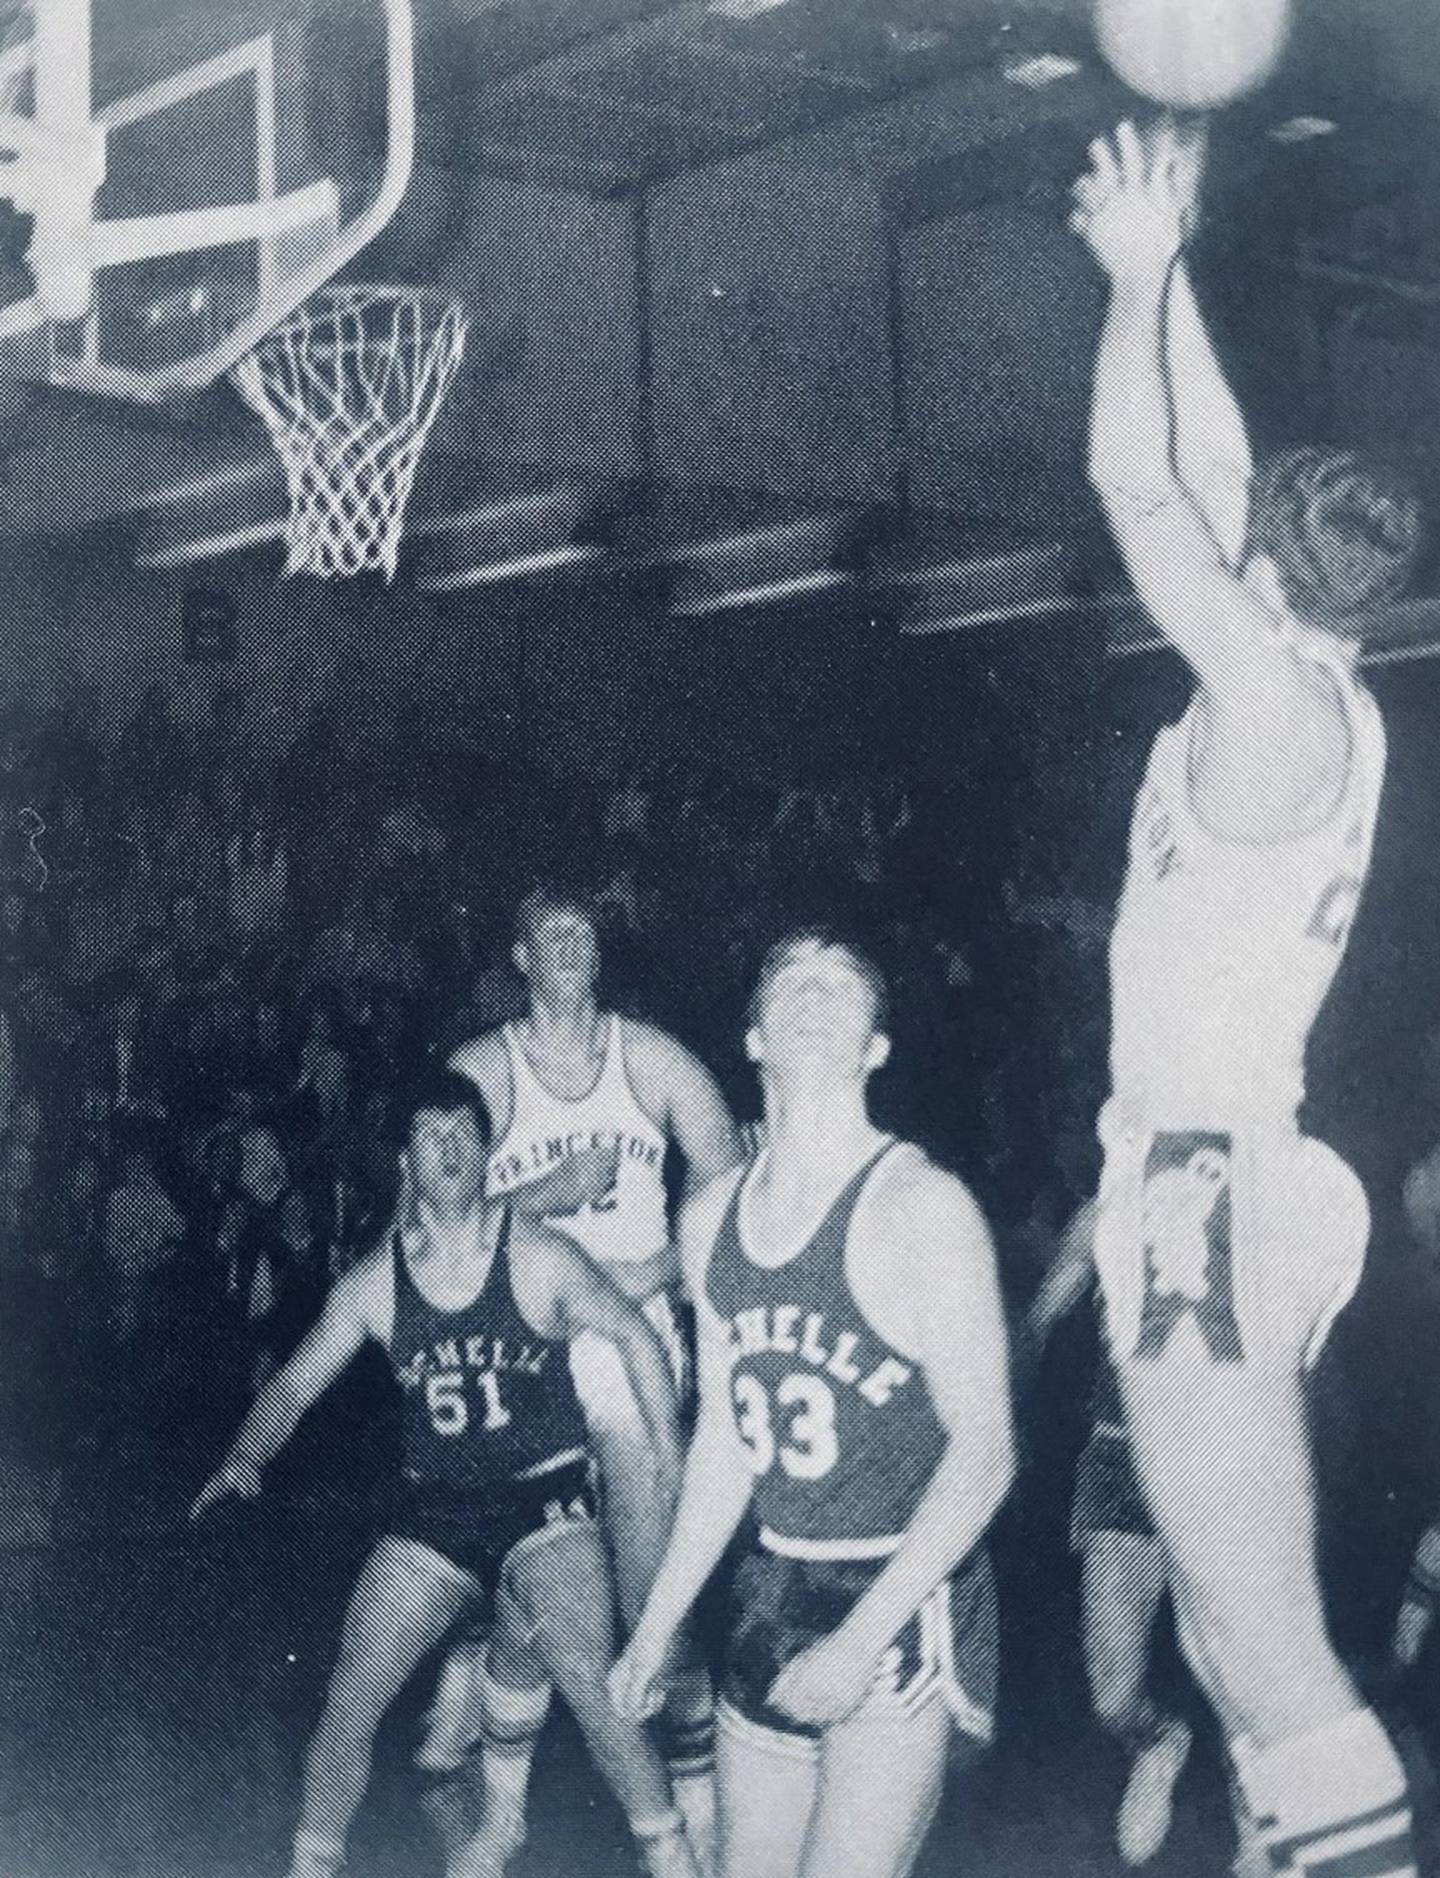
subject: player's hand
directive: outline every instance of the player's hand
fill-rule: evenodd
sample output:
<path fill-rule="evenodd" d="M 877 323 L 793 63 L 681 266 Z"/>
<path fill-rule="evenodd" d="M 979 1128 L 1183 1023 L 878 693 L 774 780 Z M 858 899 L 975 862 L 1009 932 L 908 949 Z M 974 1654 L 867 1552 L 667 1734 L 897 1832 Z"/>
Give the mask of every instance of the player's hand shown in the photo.
<path fill-rule="evenodd" d="M 226 1461 L 207 1482 L 191 1507 L 189 1516 L 192 1521 L 197 1520 L 213 1505 L 231 1495 L 244 1499 L 257 1498 L 262 1490 L 262 1471 L 252 1462 L 232 1458 Z"/>
<path fill-rule="evenodd" d="M 869 1645 L 858 1640 L 842 1626 L 800 1654 L 778 1676 L 768 1692 L 767 1702 L 800 1723 L 822 1727 L 840 1722 L 861 1705 L 874 1683 L 881 1658 Z"/>
<path fill-rule="evenodd" d="M 570 1155 L 563 1165 L 566 1178 L 568 1210 L 575 1211 L 586 1205 L 592 1205 L 602 1200 L 614 1190 L 618 1180 L 619 1147 L 617 1143 L 612 1145 L 583 1148 Z"/>
<path fill-rule="evenodd" d="M 632 1721 L 647 1721 L 659 1712 L 665 1701 L 664 1684 L 671 1652 L 671 1640 L 647 1628 L 642 1619 L 629 1643 L 610 1671 L 608 1685 L 611 1706 L 617 1715 Z"/>
<path fill-rule="evenodd" d="M 1165 119 L 1144 137 L 1128 119 L 1111 136 L 1095 139 L 1089 147 L 1090 167 L 1074 185 L 1070 228 L 1085 240 L 1103 269 L 1116 281 L 1162 278 L 1186 244 L 1193 227 L 1203 161 L 1204 142 L 1196 135 L 1183 135 Z"/>

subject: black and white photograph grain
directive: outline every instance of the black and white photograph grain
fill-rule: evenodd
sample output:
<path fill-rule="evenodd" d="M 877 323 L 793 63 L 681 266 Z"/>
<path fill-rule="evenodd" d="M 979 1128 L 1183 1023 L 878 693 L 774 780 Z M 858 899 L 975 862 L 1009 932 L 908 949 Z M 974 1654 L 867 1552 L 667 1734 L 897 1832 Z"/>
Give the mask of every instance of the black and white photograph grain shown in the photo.
<path fill-rule="evenodd" d="M 1440 0 L 0 0 L 0 1878 L 1440 1878 Z"/>

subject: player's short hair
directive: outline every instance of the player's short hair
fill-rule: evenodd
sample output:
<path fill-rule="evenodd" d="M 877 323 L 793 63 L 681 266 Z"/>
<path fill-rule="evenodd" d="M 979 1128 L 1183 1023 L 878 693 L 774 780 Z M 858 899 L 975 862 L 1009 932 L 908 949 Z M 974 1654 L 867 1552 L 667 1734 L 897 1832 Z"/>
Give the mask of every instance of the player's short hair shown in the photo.
<path fill-rule="evenodd" d="M 464 1110 L 473 1115 L 483 1143 L 488 1144 L 491 1138 L 490 1117 L 478 1090 L 471 1080 L 458 1072 L 438 1064 L 432 1064 L 421 1070 L 406 1085 L 393 1117 L 402 1141 L 408 1142 L 416 1117 L 426 1111 L 448 1116 Z"/>
<path fill-rule="evenodd" d="M 799 925 L 785 932 L 770 945 L 762 959 L 756 981 L 746 1005 L 745 1024 L 747 1031 L 759 1021 L 765 997 L 775 978 L 799 950 L 841 951 L 870 992 L 873 1005 L 873 1028 L 877 1034 L 890 1034 L 891 998 L 888 977 L 865 941 L 838 923 L 822 921 Z"/>
<path fill-rule="evenodd" d="M 598 932 L 599 920 L 593 892 L 586 886 L 574 881 L 554 878 L 538 881 L 521 900 L 515 913 L 514 936 L 516 944 L 529 944 L 543 919 L 555 912 L 577 912 Z"/>
<path fill-rule="evenodd" d="M 1251 484 L 1246 558 L 1264 553 L 1275 565 L 1286 600 L 1302 623 L 1339 632 L 1369 609 L 1398 597 L 1409 581 L 1424 542 L 1424 513 L 1414 492 L 1397 472 L 1348 450 L 1303 447 L 1274 455 L 1258 463 Z"/>

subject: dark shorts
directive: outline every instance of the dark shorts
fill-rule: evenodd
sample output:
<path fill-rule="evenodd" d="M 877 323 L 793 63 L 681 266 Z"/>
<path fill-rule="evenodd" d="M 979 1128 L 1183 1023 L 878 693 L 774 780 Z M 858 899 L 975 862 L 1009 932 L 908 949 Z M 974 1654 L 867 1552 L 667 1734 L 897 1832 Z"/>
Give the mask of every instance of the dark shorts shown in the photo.
<path fill-rule="evenodd" d="M 488 1596 L 495 1590 L 505 1558 L 517 1544 L 542 1530 L 595 1516 L 592 1469 L 588 1458 L 580 1458 L 532 1479 L 479 1487 L 470 1493 L 440 1492 L 421 1483 L 403 1481 L 384 1528 L 386 1535 L 421 1545 L 476 1580 Z"/>
<path fill-rule="evenodd" d="M 1071 1546 L 1077 1552 L 1083 1551 L 1087 1539 L 1096 1532 L 1109 1531 L 1153 1537 L 1155 1529 L 1135 1471 L 1130 1441 L 1123 1431 L 1100 1425 L 1093 1431 L 1082 1450 L 1077 1467 L 1071 1514 Z"/>
<path fill-rule="evenodd" d="M 743 1559 L 735 1578 L 721 1693 L 722 1724 L 753 1734 L 756 1730 L 803 1747 L 818 1740 L 822 1730 L 798 1722 L 769 1704 L 768 1692 L 781 1671 L 805 1649 L 836 1631 L 885 1565 L 885 1560 L 800 1559 L 757 1547 Z M 913 1713 L 934 1698 L 944 1698 L 960 1731 L 983 1743 L 992 1737 L 998 1666 L 998 1622 L 994 1585 L 988 1556 L 982 1549 L 930 1596 L 894 1639 L 864 1707 L 888 1714 Z"/>

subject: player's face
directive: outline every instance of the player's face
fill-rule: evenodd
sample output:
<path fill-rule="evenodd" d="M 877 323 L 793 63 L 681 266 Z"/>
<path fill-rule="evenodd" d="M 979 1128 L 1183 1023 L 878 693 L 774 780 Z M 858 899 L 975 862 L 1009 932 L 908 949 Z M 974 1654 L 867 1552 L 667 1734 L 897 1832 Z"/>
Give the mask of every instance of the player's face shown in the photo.
<path fill-rule="evenodd" d="M 595 925 L 581 909 L 561 908 L 546 910 L 530 928 L 524 941 L 517 947 L 517 963 L 533 989 L 539 994 L 567 998 L 584 997 L 593 990 L 599 971 L 599 948 Z"/>
<path fill-rule="evenodd" d="M 427 1109 L 418 1111 L 411 1124 L 408 1151 L 417 1198 L 432 1204 L 468 1208 L 483 1196 L 486 1168 L 486 1145 L 475 1115 L 466 1107 L 448 1113 Z"/>
<path fill-rule="evenodd" d="M 888 1039 L 876 1031 L 876 1002 L 873 988 L 844 949 L 804 942 L 783 959 L 764 987 L 747 1045 L 752 1058 L 763 1067 L 822 1065 L 837 1075 L 863 1075 L 880 1066 L 888 1054 Z"/>

